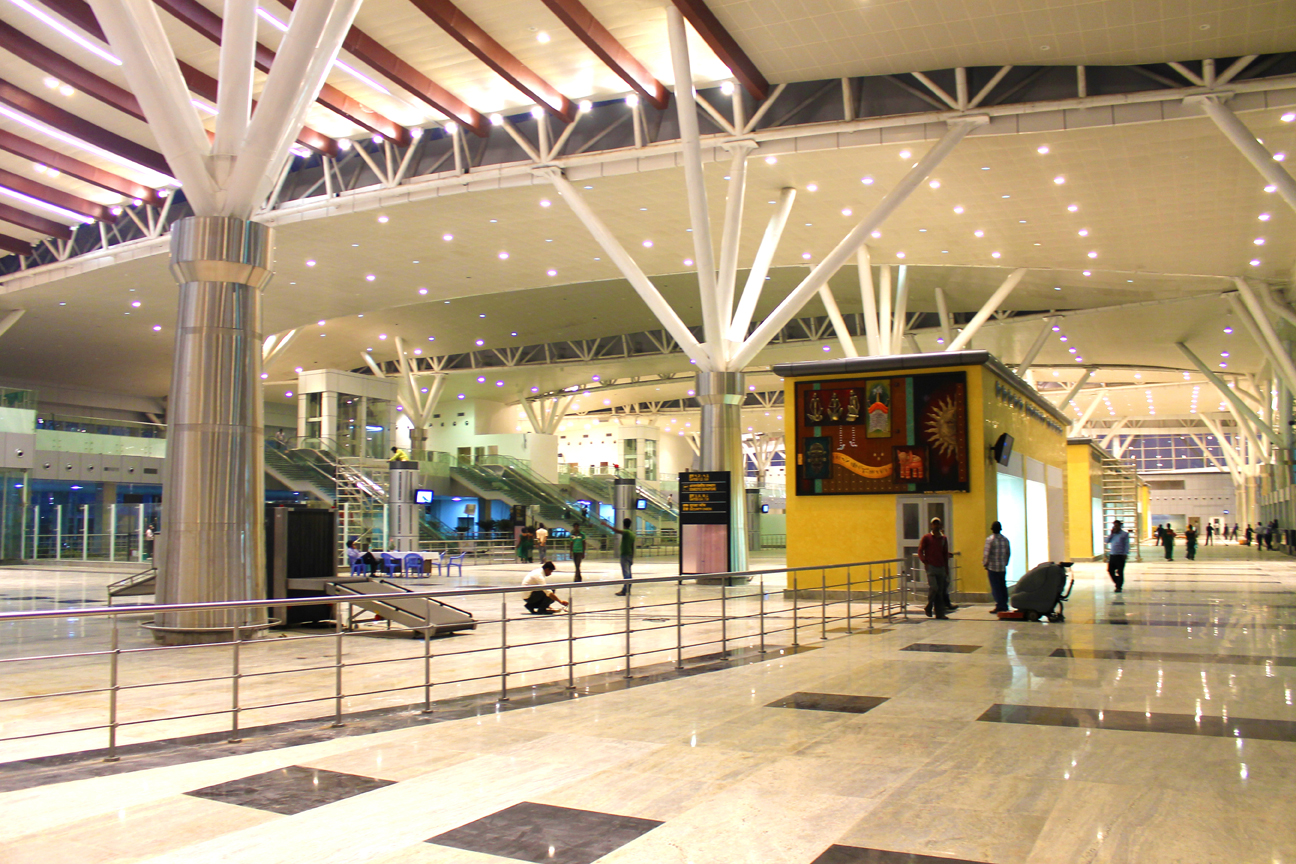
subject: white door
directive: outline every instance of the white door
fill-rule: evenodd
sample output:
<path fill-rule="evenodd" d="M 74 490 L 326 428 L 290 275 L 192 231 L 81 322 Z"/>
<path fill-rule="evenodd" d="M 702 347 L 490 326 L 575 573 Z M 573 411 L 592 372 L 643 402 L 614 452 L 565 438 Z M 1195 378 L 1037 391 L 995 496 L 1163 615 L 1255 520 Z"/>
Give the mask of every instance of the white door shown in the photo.
<path fill-rule="evenodd" d="M 920 540 L 928 531 L 930 520 L 937 517 L 941 520 L 944 532 L 948 537 L 953 532 L 950 517 L 952 510 L 952 499 L 948 496 L 897 496 L 897 556 L 905 559 L 906 567 L 920 568 L 916 557 Z"/>

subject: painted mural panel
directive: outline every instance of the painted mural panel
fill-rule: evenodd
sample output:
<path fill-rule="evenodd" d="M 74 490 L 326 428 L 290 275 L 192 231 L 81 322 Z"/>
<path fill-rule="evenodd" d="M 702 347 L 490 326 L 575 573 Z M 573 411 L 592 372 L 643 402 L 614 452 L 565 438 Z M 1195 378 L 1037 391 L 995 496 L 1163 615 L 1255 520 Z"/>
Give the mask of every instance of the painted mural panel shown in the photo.
<path fill-rule="evenodd" d="M 892 494 L 912 492 L 969 491 L 969 455 L 966 372 L 961 371 L 796 383 L 796 495 Z"/>

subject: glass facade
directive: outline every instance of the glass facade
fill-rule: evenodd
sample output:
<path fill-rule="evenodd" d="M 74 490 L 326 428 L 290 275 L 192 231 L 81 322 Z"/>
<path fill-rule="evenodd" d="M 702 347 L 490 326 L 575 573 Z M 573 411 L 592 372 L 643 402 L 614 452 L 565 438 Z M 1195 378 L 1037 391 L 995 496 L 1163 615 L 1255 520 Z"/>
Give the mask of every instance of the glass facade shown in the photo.
<path fill-rule="evenodd" d="M 1216 462 L 1205 456 L 1201 448 L 1187 435 L 1164 435 L 1160 436 L 1135 436 L 1121 457 L 1133 461 L 1138 474 L 1160 471 L 1177 471 L 1197 469 L 1211 469 L 1226 470 L 1226 462 L 1221 448 L 1214 435 L 1203 435 L 1199 436 Z M 1226 436 L 1231 446 L 1237 447 L 1236 437 Z M 1118 440 L 1122 442 L 1129 439 L 1122 435 Z M 1112 450 L 1116 449 L 1113 441 Z"/>

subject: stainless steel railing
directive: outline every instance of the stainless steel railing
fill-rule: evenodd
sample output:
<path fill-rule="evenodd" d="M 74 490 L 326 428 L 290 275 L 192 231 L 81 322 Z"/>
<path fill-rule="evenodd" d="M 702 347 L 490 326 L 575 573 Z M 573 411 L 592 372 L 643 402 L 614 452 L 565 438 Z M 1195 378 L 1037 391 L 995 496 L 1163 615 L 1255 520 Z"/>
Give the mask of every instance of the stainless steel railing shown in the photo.
<path fill-rule="evenodd" d="M 550 584 L 547 589 L 564 593 L 578 611 L 568 613 L 565 632 L 532 634 L 523 629 L 541 617 L 511 612 L 509 600 L 535 589 L 517 586 L 365 595 L 364 601 L 424 599 L 429 609 L 439 598 L 471 609 L 478 629 L 433 649 L 434 625 L 410 628 L 388 627 L 423 639 L 413 651 L 390 639 L 372 639 L 376 632 L 346 628 L 340 597 L 222 603 L 155 605 L 0 613 L 0 633 L 22 622 L 109 620 L 107 648 L 63 654 L 0 657 L 0 743 L 103 731 L 108 762 L 119 759 L 119 733 L 137 727 L 226 716 L 226 722 L 202 731 L 228 730 L 229 741 L 239 741 L 248 713 L 299 706 L 330 704 L 333 726 L 344 726 L 348 704 L 369 697 L 416 693 L 425 714 L 435 711 L 434 689 L 456 695 L 493 693 L 498 679 L 498 700 L 509 701 L 511 682 L 558 684 L 574 689 L 579 668 L 603 671 L 609 664 L 631 679 L 637 662 L 655 657 L 683 670 L 687 657 L 725 656 L 741 646 L 767 653 L 770 638 L 786 633 L 789 647 L 799 648 L 807 631 L 826 641 L 830 631 L 849 635 L 857 625 L 872 630 L 878 622 L 907 615 L 908 596 L 902 558 L 814 567 L 784 568 L 723 574 L 725 584 L 689 585 L 677 576 L 635 578 L 623 602 L 585 608 L 585 598 L 606 598 L 601 589 L 628 584 L 623 580 Z M 232 640 L 204 645 L 167 646 L 123 644 L 127 618 L 183 610 L 327 605 L 338 604 L 332 631 L 257 639 L 252 628 L 236 630 Z M 160 688 L 186 688 L 173 710 L 166 711 L 154 700 L 133 717 L 123 699 Z M 189 672 L 176 679 L 160 679 L 161 657 Z M 145 674 L 135 681 L 123 675 L 137 657 Z M 256 699 L 270 681 L 278 685 L 280 698 Z M 215 670 L 213 652 L 229 652 L 225 671 Z M 395 665 L 413 661 L 422 669 L 415 676 Z M 43 728 L 11 730 L 25 722 L 45 722 Z M 103 696 L 101 707 L 86 706 L 87 697 Z M 487 613 L 497 595 L 498 617 Z M 779 576 L 788 579 L 787 590 L 775 585 Z M 393 667 L 385 679 L 373 671 Z M 295 720 L 320 716 L 307 712 Z"/>

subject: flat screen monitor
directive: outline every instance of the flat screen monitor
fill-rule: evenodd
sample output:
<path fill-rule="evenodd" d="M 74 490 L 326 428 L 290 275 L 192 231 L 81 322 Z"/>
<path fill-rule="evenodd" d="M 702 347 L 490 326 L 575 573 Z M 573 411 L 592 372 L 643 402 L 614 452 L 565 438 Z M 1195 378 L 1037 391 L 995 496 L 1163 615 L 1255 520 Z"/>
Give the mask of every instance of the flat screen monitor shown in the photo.
<path fill-rule="evenodd" d="M 647 499 L 640 498 L 635 501 L 635 508 L 639 510 L 647 510 Z"/>
<path fill-rule="evenodd" d="M 766 514 L 770 512 L 769 504 L 762 504 L 760 508 L 760 513 Z"/>
<path fill-rule="evenodd" d="M 414 503 L 426 505 L 432 504 L 434 500 L 434 491 L 429 489 L 420 489 L 415 490 L 414 499 Z"/>
<path fill-rule="evenodd" d="M 1004 433 L 999 436 L 994 445 L 993 450 L 994 457 L 996 462 L 1007 467 L 1012 451 L 1014 439 L 1011 435 Z"/>

